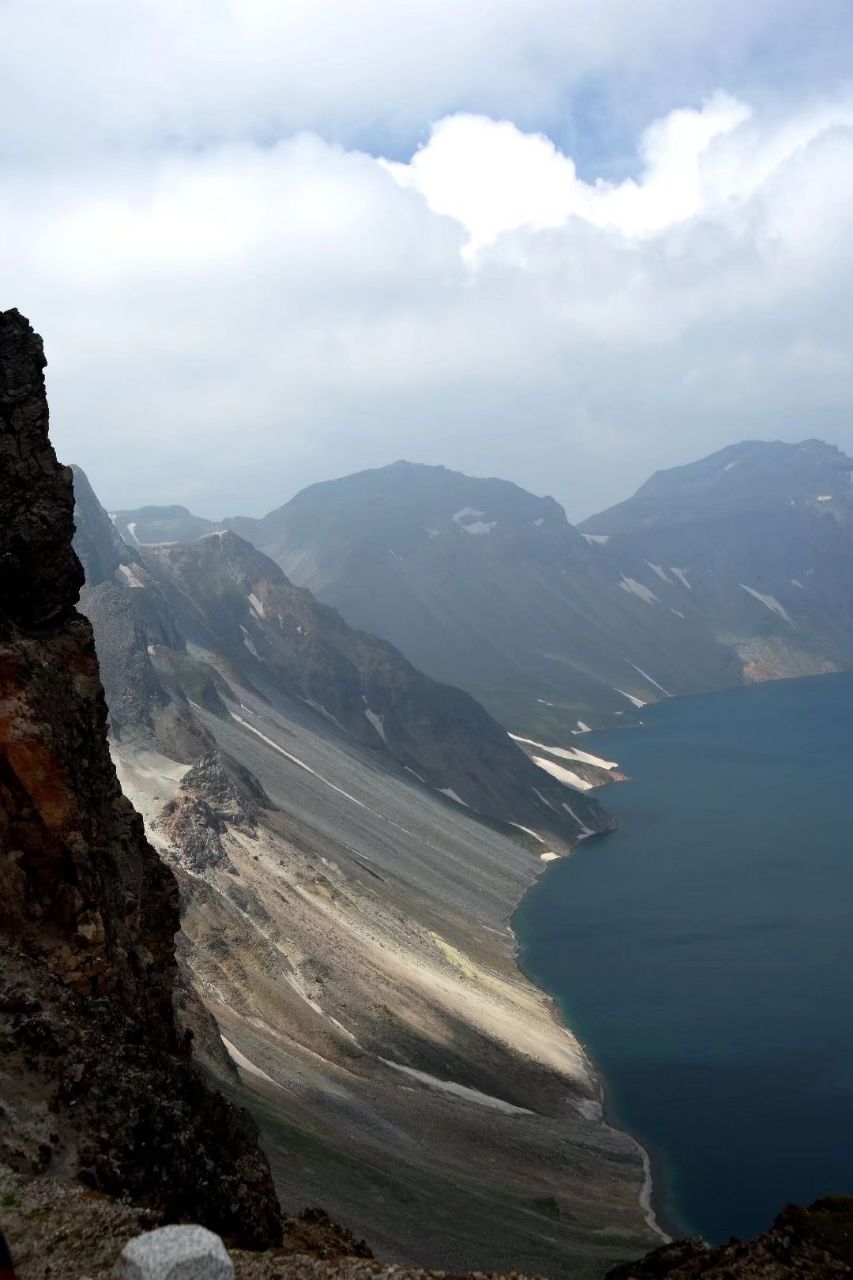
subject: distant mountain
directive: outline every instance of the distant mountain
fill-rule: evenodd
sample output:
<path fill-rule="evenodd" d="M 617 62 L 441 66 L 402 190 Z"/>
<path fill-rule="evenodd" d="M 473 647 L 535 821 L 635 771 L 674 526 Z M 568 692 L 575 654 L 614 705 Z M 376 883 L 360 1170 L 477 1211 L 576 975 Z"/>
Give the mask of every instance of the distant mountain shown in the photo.
<path fill-rule="evenodd" d="M 661 606 L 653 590 L 608 562 L 594 542 L 574 530 L 556 500 L 536 497 L 501 479 L 476 479 L 443 468 L 400 463 L 311 487 L 260 521 L 239 521 L 240 532 L 280 564 L 288 576 L 340 610 L 349 623 L 384 636 L 431 676 L 465 687 L 522 736 L 564 735 L 587 725 L 634 717 L 638 708 L 668 692 L 689 694 L 738 682 L 738 661 L 699 622 L 683 617 L 677 606 Z"/>
<path fill-rule="evenodd" d="M 154 505 L 132 510 L 111 512 L 110 517 L 123 539 L 131 546 L 147 544 L 191 541 L 223 526 L 193 514 L 181 505 L 161 506 Z"/>
<path fill-rule="evenodd" d="M 88 576 L 82 604 L 93 620 L 109 703 L 119 733 L 149 741 L 179 760 L 190 760 L 211 747 L 210 737 L 192 713 L 191 702 L 240 716 L 238 688 L 246 687 L 274 704 L 283 696 L 299 698 L 348 740 L 405 768 L 412 776 L 487 817 L 531 828 L 566 848 L 588 831 L 606 829 L 609 823 L 597 803 L 565 783 L 585 773 L 582 761 L 574 772 L 552 760 L 548 770 L 535 764 L 471 696 L 421 675 L 391 644 L 350 628 L 336 611 L 317 602 L 309 591 L 293 586 L 275 563 L 230 530 L 209 533 L 193 542 L 127 546 L 120 538 L 81 472 L 77 472 L 77 543 Z"/>
<path fill-rule="evenodd" d="M 587 520 L 580 529 L 592 539 L 603 562 L 636 581 L 668 607 L 677 609 L 736 655 L 744 680 L 756 680 L 850 668 L 853 658 L 853 461 L 834 447 L 813 439 L 801 443 L 747 442 L 728 447 L 696 463 L 657 473 L 629 500 Z"/>

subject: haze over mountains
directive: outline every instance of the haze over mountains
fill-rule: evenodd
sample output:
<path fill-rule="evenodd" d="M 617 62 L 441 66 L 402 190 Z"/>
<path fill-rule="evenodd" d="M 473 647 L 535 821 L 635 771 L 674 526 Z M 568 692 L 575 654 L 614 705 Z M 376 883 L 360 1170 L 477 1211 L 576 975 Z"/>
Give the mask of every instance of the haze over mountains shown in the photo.
<path fill-rule="evenodd" d="M 850 665 L 850 461 L 829 445 L 747 443 L 652 478 L 635 497 L 573 529 L 555 500 L 530 495 L 509 482 L 403 463 L 311 487 L 262 520 L 233 517 L 218 526 L 176 506 L 106 513 L 78 471 L 76 546 L 87 571 L 82 603 L 93 622 L 112 719 L 113 749 L 122 784 L 144 814 L 150 835 L 177 875 L 183 897 L 183 963 L 232 1048 L 266 1138 L 279 1191 L 288 1197 L 309 1189 L 389 1256 L 413 1256 L 443 1266 L 518 1263 L 556 1273 L 566 1252 L 594 1273 L 608 1256 L 636 1249 L 644 1231 L 631 1207 L 639 1174 L 631 1144 L 600 1125 L 592 1080 L 581 1052 L 515 970 L 507 917 L 541 856 L 562 851 L 611 822 L 587 789 L 619 776 L 612 764 L 582 752 L 576 736 L 597 723 L 636 724 L 645 704 L 663 697 Z M 568 1212 L 552 1222 L 535 1188 L 544 1165 Z M 503 1160 L 500 1181 L 472 1179 L 471 1146 Z M 286 1158 L 294 1140 L 312 1150 L 311 1173 Z M 585 1197 L 604 1175 L 612 1188 L 592 1215 Z M 500 1244 L 489 1240 L 497 1195 L 505 1225 Z M 433 1228 L 423 1234 L 414 1203 L 429 1203 Z M 607 1242 L 594 1234 L 606 1217 Z"/>
<path fill-rule="evenodd" d="M 633 1142 L 602 1124 L 596 1085 L 579 1045 L 559 1024 L 548 1001 L 518 974 L 507 919 L 541 862 L 612 823 L 583 788 L 611 777 L 610 766 L 582 752 L 538 750 L 538 766 L 469 695 L 424 677 L 387 643 L 350 628 L 337 613 L 288 581 L 277 565 L 231 530 L 214 530 L 193 541 L 127 546 L 78 470 L 75 543 L 88 573 L 81 604 L 92 619 L 112 721 L 112 749 L 123 787 L 143 814 L 151 838 L 178 878 L 182 896 L 182 959 L 192 982 L 227 1038 L 267 1144 L 277 1188 L 287 1202 L 318 1200 L 386 1255 L 457 1267 L 517 1265 L 558 1275 L 571 1255 L 574 1269 L 591 1273 L 652 1241 L 638 1201 L 644 1170 Z M 496 1240 L 492 1224 L 498 1211 L 505 1226 Z"/>
<path fill-rule="evenodd" d="M 589 726 L 634 721 L 643 704 L 668 696 L 735 686 L 745 681 L 842 669 L 852 664 L 850 570 L 853 565 L 851 460 L 830 445 L 810 440 L 800 444 L 745 441 L 696 463 L 656 474 L 633 498 L 573 528 L 554 499 L 536 497 L 503 480 L 471 478 L 442 468 L 399 463 L 310 487 L 262 519 L 233 518 L 224 522 L 277 561 L 291 579 L 338 609 L 349 622 L 387 638 L 426 673 L 467 689 L 516 733 L 544 740 Z M 193 518 L 150 509 L 122 514 L 123 527 L 157 541 L 175 527 L 194 528 Z"/>

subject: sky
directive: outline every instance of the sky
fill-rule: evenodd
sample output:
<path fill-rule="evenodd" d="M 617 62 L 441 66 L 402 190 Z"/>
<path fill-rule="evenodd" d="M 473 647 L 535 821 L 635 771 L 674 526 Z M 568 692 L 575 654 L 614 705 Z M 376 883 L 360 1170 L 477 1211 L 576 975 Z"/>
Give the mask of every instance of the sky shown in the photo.
<path fill-rule="evenodd" d="M 561 501 L 574 521 L 629 495 L 653 470 L 690 461 L 736 440 L 823 438 L 853 451 L 853 5 L 843 0 L 350 0 L 0 0 L 0 307 L 18 306 L 45 337 L 53 440 L 62 459 L 80 464 L 110 509 L 180 501 L 202 515 L 264 514 L 310 483 L 404 458 L 508 479 Z"/>

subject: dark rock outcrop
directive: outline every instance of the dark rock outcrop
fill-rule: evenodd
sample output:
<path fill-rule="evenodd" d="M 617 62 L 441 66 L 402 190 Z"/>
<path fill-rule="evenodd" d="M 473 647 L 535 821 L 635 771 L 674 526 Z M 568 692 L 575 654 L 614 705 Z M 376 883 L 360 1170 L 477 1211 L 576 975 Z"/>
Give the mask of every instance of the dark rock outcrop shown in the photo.
<path fill-rule="evenodd" d="M 57 1170 L 102 1189 L 197 1217 L 224 1232 L 258 1244 L 274 1241 L 280 1220 L 272 1183 L 251 1122 L 211 1092 L 189 1062 L 189 1045 L 177 1028 L 173 1007 L 178 896 L 174 878 L 145 838 L 142 820 L 121 792 L 107 746 L 107 712 L 90 625 L 75 609 L 84 573 L 72 549 L 73 501 L 70 470 L 59 465 L 49 441 L 42 341 L 17 311 L 0 312 L 0 872 L 0 989 L 3 993 L 0 1064 L 0 1155 L 31 1171 Z"/>
<path fill-rule="evenodd" d="M 790 1205 L 778 1216 L 770 1230 L 750 1242 L 734 1240 L 725 1245 L 713 1248 L 699 1238 L 671 1242 L 654 1251 L 638 1262 L 618 1266 L 609 1272 L 606 1280 L 785 1280 L 795 1277 L 829 1280 L 853 1275 L 853 1196 L 826 1197 L 807 1208 Z"/>
<path fill-rule="evenodd" d="M 250 771 L 217 749 L 200 757 L 182 779 L 176 798 L 165 806 L 158 824 L 177 852 L 179 861 L 193 871 L 200 872 L 218 867 L 232 868 L 222 839 L 230 824 L 252 838 L 256 835 L 258 810 L 276 808 L 259 782 Z"/>

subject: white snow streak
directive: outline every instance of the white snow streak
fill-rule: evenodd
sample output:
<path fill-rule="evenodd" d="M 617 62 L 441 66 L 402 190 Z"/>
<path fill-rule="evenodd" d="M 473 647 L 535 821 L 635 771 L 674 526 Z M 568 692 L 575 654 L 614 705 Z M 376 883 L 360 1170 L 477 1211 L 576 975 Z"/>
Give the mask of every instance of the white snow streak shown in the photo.
<path fill-rule="evenodd" d="M 244 727 L 248 729 L 293 763 L 338 793 L 349 799 L 361 808 L 369 808 L 364 803 L 342 789 L 292 754 L 237 714 L 232 711 L 230 713 L 233 719 Z"/>
<path fill-rule="evenodd" d="M 646 603 L 651 605 L 659 603 L 659 599 L 651 589 L 635 579 L 628 577 L 623 574 L 619 584 L 620 588 L 629 593 L 636 595 Z"/>
<path fill-rule="evenodd" d="M 636 708 L 641 708 L 647 705 L 646 703 L 633 695 L 614 686 L 614 690 L 632 703 Z"/>
<path fill-rule="evenodd" d="M 364 715 L 385 743 L 387 739 L 385 732 L 383 717 L 374 712 L 368 707 L 364 711 Z"/>
<path fill-rule="evenodd" d="M 387 1066 L 412 1078 L 428 1086 L 457 1096 L 464 1100 L 509 1114 L 534 1114 L 527 1109 L 483 1093 L 478 1090 L 450 1081 L 444 1081 L 422 1071 L 395 1062 L 379 1056 L 379 1060 Z"/>
<path fill-rule="evenodd" d="M 787 612 L 777 599 L 771 595 L 762 593 L 742 583 L 738 584 L 747 592 L 765 606 L 769 610 L 786 621 L 793 627 L 795 624 Z"/>
<path fill-rule="evenodd" d="M 647 673 L 634 663 L 626 659 L 626 662 L 645 679 L 667 697 L 671 697 L 672 695 Z"/>
<path fill-rule="evenodd" d="M 609 761 L 576 748 L 565 748 L 548 745 L 510 733 L 508 736 L 515 741 L 535 747 L 562 758 L 584 762 L 602 769 L 609 770 L 618 768 L 618 762 Z"/>
<path fill-rule="evenodd" d="M 222 1034 L 221 1039 L 229 1056 L 238 1068 L 279 1088 L 283 1087 L 249 1059 Z"/>
<path fill-rule="evenodd" d="M 645 562 L 648 567 L 653 570 L 656 575 L 663 581 L 673 586 L 672 580 L 661 565 L 656 564 L 646 560 Z"/>
<path fill-rule="evenodd" d="M 241 625 L 239 626 L 243 636 L 243 642 L 248 651 L 255 657 L 259 659 L 259 655 L 255 646 L 250 637 L 246 628 Z"/>
<path fill-rule="evenodd" d="M 670 572 L 676 576 L 685 588 L 692 591 L 692 587 L 687 578 L 685 570 L 673 566 L 669 566 Z"/>
<path fill-rule="evenodd" d="M 450 788 L 436 788 L 439 792 L 452 799 L 459 804 L 465 807 L 470 807 L 455 791 Z"/>
<path fill-rule="evenodd" d="M 592 784 L 584 780 L 580 776 L 544 757 L 532 756 L 533 762 L 539 767 L 572 788 L 582 791 L 592 789 Z"/>
<path fill-rule="evenodd" d="M 119 566 L 119 571 L 125 579 L 129 587 L 134 588 L 143 588 L 144 584 L 139 580 L 130 567 L 123 564 Z"/>
<path fill-rule="evenodd" d="M 583 821 L 577 815 L 569 804 L 564 802 L 563 807 L 570 815 L 580 828 L 581 832 L 579 839 L 583 840 L 596 833 L 591 828 L 587 827 Z"/>
<path fill-rule="evenodd" d="M 260 600 L 254 593 L 249 593 L 248 599 L 252 612 L 261 619 L 265 619 L 265 611 L 263 603 Z"/>
<path fill-rule="evenodd" d="M 524 832 L 542 844 L 546 843 L 543 837 L 531 829 L 519 823 L 511 823 L 511 825 Z"/>

